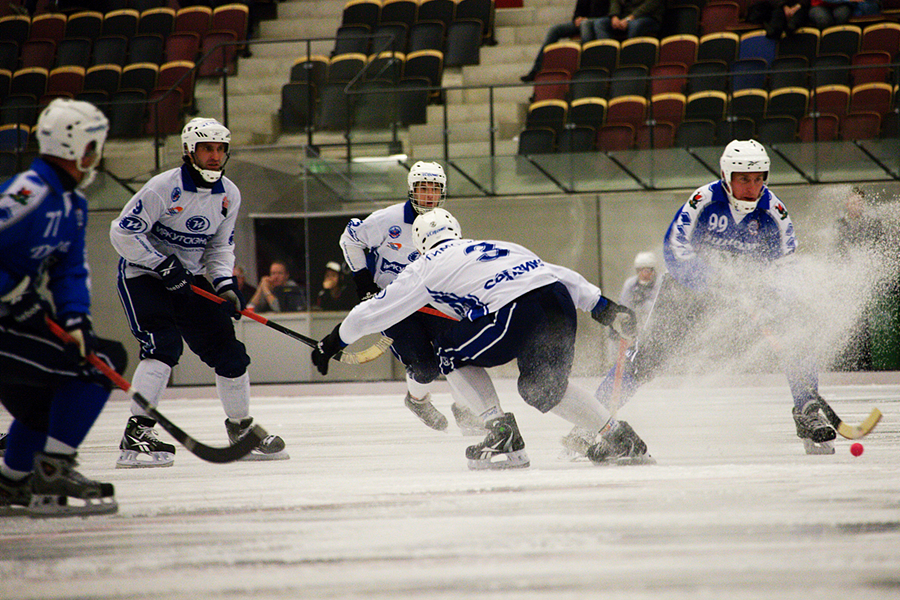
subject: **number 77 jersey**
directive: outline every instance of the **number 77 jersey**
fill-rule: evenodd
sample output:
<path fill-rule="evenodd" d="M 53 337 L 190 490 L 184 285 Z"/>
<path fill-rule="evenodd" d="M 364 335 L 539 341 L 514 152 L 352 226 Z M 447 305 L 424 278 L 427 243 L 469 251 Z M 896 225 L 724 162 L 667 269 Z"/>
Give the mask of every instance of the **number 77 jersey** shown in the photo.
<path fill-rule="evenodd" d="M 692 289 L 703 289 L 710 275 L 710 259 L 717 255 L 735 256 L 762 263 L 770 262 L 792 253 L 797 249 L 793 224 L 783 203 L 766 187 L 756 209 L 745 215 L 732 210 L 721 180 L 695 190 L 690 200 L 680 208 L 667 230 L 664 241 L 664 256 L 668 272 L 682 284 Z"/>

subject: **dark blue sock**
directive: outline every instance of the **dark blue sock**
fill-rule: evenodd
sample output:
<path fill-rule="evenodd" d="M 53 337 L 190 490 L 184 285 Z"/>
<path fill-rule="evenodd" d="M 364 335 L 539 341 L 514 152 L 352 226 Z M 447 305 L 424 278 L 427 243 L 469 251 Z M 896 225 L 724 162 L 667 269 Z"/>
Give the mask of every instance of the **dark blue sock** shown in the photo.
<path fill-rule="evenodd" d="M 10 427 L 7 439 L 7 448 L 4 458 L 5 464 L 10 468 L 18 471 L 31 472 L 33 468 L 34 454 L 43 450 L 46 440 L 46 433 L 32 430 L 19 421 L 15 419 Z"/>
<path fill-rule="evenodd" d="M 110 395 L 109 391 L 98 385 L 78 380 L 72 380 L 57 391 L 51 403 L 48 436 L 60 441 L 74 448 L 78 448 L 95 422 Z"/>

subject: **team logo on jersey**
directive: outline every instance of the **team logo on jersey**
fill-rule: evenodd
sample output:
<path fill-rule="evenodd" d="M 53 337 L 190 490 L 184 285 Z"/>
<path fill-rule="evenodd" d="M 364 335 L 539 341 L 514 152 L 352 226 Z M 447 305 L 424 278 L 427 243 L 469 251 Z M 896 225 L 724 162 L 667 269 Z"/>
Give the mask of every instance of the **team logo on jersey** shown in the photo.
<path fill-rule="evenodd" d="M 178 206 L 174 206 L 167 210 L 166 213 L 168 216 L 172 216 L 177 214 L 183 211 L 183 207 Z"/>
<path fill-rule="evenodd" d="M 19 204 L 23 205 L 27 204 L 28 199 L 32 196 L 33 191 L 23 188 L 17 192 L 7 194 L 13 201 Z"/>
<path fill-rule="evenodd" d="M 787 212 L 785 207 L 779 202 L 780 203 L 776 203 L 775 208 L 779 215 L 781 220 L 785 220 L 788 216 L 788 212 Z"/>
<path fill-rule="evenodd" d="M 126 216 L 119 221 L 119 227 L 129 232 L 138 233 L 145 231 L 147 227 L 147 225 L 142 219 L 131 216 Z"/>
<path fill-rule="evenodd" d="M 749 235 L 758 235 L 759 231 L 760 224 L 757 220 L 753 220 L 748 223 L 747 228 Z"/>
<path fill-rule="evenodd" d="M 225 216 L 226 218 L 229 205 L 229 202 L 227 196 L 223 196 L 222 204 L 221 213 L 224 218 Z"/>
<path fill-rule="evenodd" d="M 394 226 L 390 227 L 388 232 L 390 237 L 394 239 L 398 238 L 401 234 L 402 233 L 402 229 L 398 226 Z"/>
<path fill-rule="evenodd" d="M 402 244 L 397 242 L 389 242 L 387 245 L 389 248 L 395 251 L 399 251 L 402 247 Z"/>
<path fill-rule="evenodd" d="M 402 264 L 402 263 L 390 261 L 383 258 L 380 267 L 381 271 L 386 272 L 398 274 L 401 272 L 406 265 Z"/>
<path fill-rule="evenodd" d="M 12 211 L 5 207 L 0 207 L 0 222 L 8 220 L 12 218 Z"/>
<path fill-rule="evenodd" d="M 408 256 L 408 260 L 410 263 L 413 262 L 419 258 L 420 254 L 417 250 Z"/>
<path fill-rule="evenodd" d="M 187 220 L 185 224 L 186 228 L 192 232 L 198 232 L 207 230 L 210 226 L 209 220 L 206 217 L 197 215 Z"/>
<path fill-rule="evenodd" d="M 702 198 L 702 194 L 698 193 L 693 196 L 693 197 L 689 202 L 689 206 L 693 209 L 695 209 Z"/>
<path fill-rule="evenodd" d="M 177 202 L 180 198 L 182 194 L 182 190 L 178 187 L 176 187 L 172 190 L 171 195 L 171 201 L 173 202 Z"/>

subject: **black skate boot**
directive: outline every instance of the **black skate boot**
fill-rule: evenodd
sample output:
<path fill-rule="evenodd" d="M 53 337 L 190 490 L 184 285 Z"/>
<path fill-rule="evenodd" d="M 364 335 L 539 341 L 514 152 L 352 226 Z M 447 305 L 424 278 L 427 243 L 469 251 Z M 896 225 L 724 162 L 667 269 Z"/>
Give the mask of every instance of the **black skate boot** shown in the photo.
<path fill-rule="evenodd" d="M 599 442 L 588 448 L 587 456 L 595 465 L 630 465 L 655 464 L 655 460 L 648 454 L 646 445 L 626 421 L 617 421 L 610 430 L 601 434 Z"/>
<path fill-rule="evenodd" d="M 28 476 L 21 480 L 11 480 L 0 473 L 0 516 L 5 516 L 26 515 L 25 508 L 29 506 L 32 498 L 31 485 L 31 476 Z"/>
<path fill-rule="evenodd" d="M 488 430 L 487 436 L 483 442 L 467 448 L 466 453 L 469 469 L 476 470 L 518 468 L 525 468 L 529 466 L 530 462 L 526 452 L 524 441 L 519 431 L 513 413 L 507 413 L 486 423 Z"/>
<path fill-rule="evenodd" d="M 118 506 L 114 496 L 114 488 L 112 484 L 90 480 L 74 469 L 77 464 L 74 456 L 44 453 L 38 453 L 35 457 L 35 470 L 32 476 L 32 499 L 27 511 L 29 516 L 36 518 L 111 514 L 117 512 Z"/>
<path fill-rule="evenodd" d="M 268 435 L 251 452 L 244 456 L 242 460 L 281 460 L 290 459 L 289 455 L 285 450 L 285 444 L 282 438 L 276 435 Z M 253 421 L 252 417 L 248 417 L 236 423 L 228 419 L 224 420 L 229 440 L 231 444 L 235 444 L 248 434 L 252 426 Z"/>
<path fill-rule="evenodd" d="M 574 461 L 583 460 L 587 458 L 587 450 L 596 443 L 597 433 L 581 427 L 575 426 L 568 434 L 561 439 L 561 445 L 564 447 L 559 459 Z"/>
<path fill-rule="evenodd" d="M 821 397 L 817 396 L 799 408 L 795 406 L 792 411 L 798 437 L 802 440 L 806 453 L 811 455 L 834 454 L 835 450 L 834 441 L 836 434 L 835 430 L 827 421 L 821 412 L 822 406 L 825 402 Z"/>
<path fill-rule="evenodd" d="M 451 406 L 451 411 L 458 426 L 463 436 L 481 436 L 486 434 L 487 430 L 482 419 L 467 407 L 455 402 Z"/>
<path fill-rule="evenodd" d="M 117 461 L 116 468 L 169 467 L 173 465 L 175 450 L 174 445 L 160 441 L 155 430 L 156 421 L 148 417 L 140 416 L 132 416 L 128 420 L 124 434 L 120 444 L 120 455 Z"/>
<path fill-rule="evenodd" d="M 418 400 L 413 398 L 409 392 L 407 392 L 404 402 L 407 408 L 417 416 L 424 424 L 433 429 L 439 431 L 445 431 L 448 426 L 448 422 L 445 416 L 437 410 L 431 402 L 431 398 L 430 394 L 426 394 L 425 398 Z"/>

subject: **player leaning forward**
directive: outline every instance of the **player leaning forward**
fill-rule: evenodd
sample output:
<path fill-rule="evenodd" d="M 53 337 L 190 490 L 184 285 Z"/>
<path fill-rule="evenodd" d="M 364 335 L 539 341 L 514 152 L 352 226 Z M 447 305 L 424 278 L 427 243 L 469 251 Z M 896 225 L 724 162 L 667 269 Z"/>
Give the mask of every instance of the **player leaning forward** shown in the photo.
<path fill-rule="evenodd" d="M 27 170 L 0 185 L 0 400 L 13 417 L 0 470 L 0 510 L 14 514 L 19 505 L 32 516 L 90 515 L 117 512 L 113 485 L 88 479 L 76 470 L 76 453 L 104 406 L 112 389 L 111 381 L 83 361 L 91 352 L 122 373 L 128 360 L 122 344 L 94 336 L 90 315 L 90 283 L 85 236 L 88 215 L 87 202 L 81 190 L 94 178 L 94 168 L 100 161 L 109 121 L 97 108 L 86 102 L 56 98 L 41 112 L 35 129 L 40 154 Z M 63 344 L 49 329 L 45 318 L 50 315 L 76 339 L 77 344 Z M 54 309 L 39 292 L 44 275 Z"/>
<path fill-rule="evenodd" d="M 230 131 L 214 119 L 194 118 L 182 129 L 183 165 L 154 176 L 134 195 L 111 225 L 110 240 L 120 255 L 117 289 L 133 334 L 140 344 L 140 360 L 133 378 L 133 386 L 155 407 L 183 350 L 183 340 L 204 362 L 215 370 L 217 391 L 227 417 L 225 425 L 231 443 L 245 436 L 253 424 L 249 412 L 250 383 L 247 368 L 250 362 L 244 344 L 237 340 L 230 317 L 238 318 L 246 303 L 234 281 L 234 228 L 241 201 L 240 189 L 222 173 L 229 155 Z M 117 467 L 156 467 L 173 465 L 175 447 L 157 439 L 154 422 L 135 402 L 122 439 Z M 247 458 L 260 460 L 288 458 L 281 437 L 268 435 Z M 191 292 L 192 284 L 219 295 L 227 301 L 220 306 Z"/>
<path fill-rule="evenodd" d="M 570 269 L 546 263 L 524 247 L 509 242 L 462 239 L 459 224 L 446 210 L 439 208 L 416 217 L 413 226 L 413 240 L 422 257 L 408 265 L 398 277 L 376 296 L 361 303 L 313 350 L 312 359 L 321 372 L 327 372 L 328 360 L 342 347 L 367 334 L 383 330 L 429 303 L 461 320 L 435 337 L 434 347 L 450 386 L 483 418 L 489 431 L 483 443 L 467 448 L 470 469 L 525 467 L 529 464 L 513 414 L 503 412 L 486 369 L 518 359 L 518 390 L 525 402 L 543 412 L 551 412 L 583 428 L 602 433 L 594 455 L 598 462 L 623 458 L 634 461 L 649 460 L 645 445 L 624 420 L 617 423 L 591 393 L 569 382 L 576 332 L 576 308 L 589 312 L 598 320 L 624 335 L 634 335 L 634 313 L 602 296 L 601 290 Z"/>
<path fill-rule="evenodd" d="M 792 412 L 797 432 L 808 454 L 833 454 L 835 431 L 821 414 L 826 401 L 819 396 L 816 368 L 805 345 L 774 342 L 774 332 L 796 317 L 790 309 L 792 296 L 783 282 L 797 275 L 788 259 L 796 250 L 796 240 L 793 224 L 782 202 L 767 188 L 770 160 L 764 147 L 756 141 L 735 140 L 727 145 L 720 159 L 721 179 L 699 188 L 675 215 L 664 240 L 664 255 L 668 271 L 646 326 L 639 336 L 632 358 L 626 365 L 622 386 L 627 396 L 658 373 L 670 359 L 688 351 L 692 339 L 713 316 L 725 314 L 729 325 L 727 346 L 741 348 L 740 329 L 745 323 L 751 326 L 748 336 L 764 335 L 782 356 L 794 402 Z M 608 407 L 612 388 L 611 371 L 597 391 L 598 398 Z"/>

